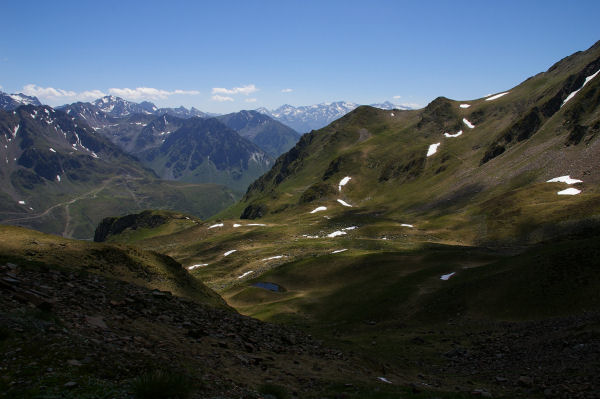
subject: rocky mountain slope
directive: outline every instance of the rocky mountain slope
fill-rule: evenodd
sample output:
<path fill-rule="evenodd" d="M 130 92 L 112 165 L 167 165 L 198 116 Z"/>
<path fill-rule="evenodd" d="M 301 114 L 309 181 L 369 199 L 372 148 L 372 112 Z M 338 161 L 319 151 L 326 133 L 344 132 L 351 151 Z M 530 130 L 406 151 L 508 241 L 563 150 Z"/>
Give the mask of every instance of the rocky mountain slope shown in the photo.
<path fill-rule="evenodd" d="M 99 134 L 82 120 L 47 106 L 20 106 L 14 111 L 0 111 L 0 157 L 5 165 L 0 171 L 2 206 L 0 212 L 0 222 L 7 224 L 18 224 L 57 234 L 85 238 L 90 238 L 96 225 L 103 217 L 152 207 L 178 209 L 199 216 L 206 217 L 233 202 L 233 194 L 224 188 L 211 185 L 195 185 L 161 182 L 152 171 L 145 168 L 135 159 L 122 151 Z"/>
<path fill-rule="evenodd" d="M 188 182 L 211 182 L 223 184 L 238 191 L 243 191 L 249 183 L 267 171 L 272 163 L 271 158 L 255 145 L 215 119 L 192 118 L 184 121 L 180 128 L 166 136 L 160 146 L 139 154 L 140 159 L 164 179 Z"/>
<path fill-rule="evenodd" d="M 276 121 L 269 117 L 256 111 L 241 111 L 234 113 L 220 116 L 216 118 L 230 128 L 234 130 L 243 137 L 247 138 L 272 157 L 275 158 L 292 148 L 297 142 L 300 136 L 297 132 L 280 122 Z"/>

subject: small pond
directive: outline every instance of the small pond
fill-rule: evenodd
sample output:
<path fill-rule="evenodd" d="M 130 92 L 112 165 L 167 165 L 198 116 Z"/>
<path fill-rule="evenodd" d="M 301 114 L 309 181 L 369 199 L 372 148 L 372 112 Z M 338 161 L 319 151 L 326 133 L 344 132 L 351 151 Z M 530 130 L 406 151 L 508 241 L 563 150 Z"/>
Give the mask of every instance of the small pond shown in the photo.
<path fill-rule="evenodd" d="M 274 283 L 266 282 L 259 282 L 252 284 L 253 286 L 275 292 L 281 292 L 285 290 L 280 286 Z"/>

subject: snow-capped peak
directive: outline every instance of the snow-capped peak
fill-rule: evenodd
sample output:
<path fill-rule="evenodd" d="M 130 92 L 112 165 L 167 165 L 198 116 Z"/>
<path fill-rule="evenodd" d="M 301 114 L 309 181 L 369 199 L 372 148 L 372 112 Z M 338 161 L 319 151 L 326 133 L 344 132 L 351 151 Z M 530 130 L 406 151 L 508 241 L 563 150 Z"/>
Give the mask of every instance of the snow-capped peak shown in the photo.
<path fill-rule="evenodd" d="M 267 115 L 291 127 L 299 132 L 305 132 L 323 127 L 357 108 L 360 104 L 344 101 L 338 101 L 336 102 L 325 102 L 318 104 L 298 107 L 286 104 L 272 110 L 261 108 L 256 109 L 257 112 Z M 410 109 L 407 107 L 394 104 L 388 101 L 378 104 L 370 104 L 374 107 L 388 110 L 395 109 Z"/>

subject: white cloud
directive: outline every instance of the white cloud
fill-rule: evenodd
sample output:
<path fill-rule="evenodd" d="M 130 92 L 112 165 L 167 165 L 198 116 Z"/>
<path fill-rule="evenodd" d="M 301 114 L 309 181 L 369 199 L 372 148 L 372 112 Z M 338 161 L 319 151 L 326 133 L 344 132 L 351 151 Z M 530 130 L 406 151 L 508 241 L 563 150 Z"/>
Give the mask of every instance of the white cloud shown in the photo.
<path fill-rule="evenodd" d="M 217 94 L 215 95 L 221 94 L 232 95 L 241 94 L 248 95 L 257 91 L 258 91 L 258 88 L 253 84 L 249 84 L 251 85 L 247 85 L 240 87 L 235 87 L 231 89 L 223 88 L 213 88 L 212 90 L 212 94 Z"/>
<path fill-rule="evenodd" d="M 398 95 L 396 95 L 391 98 L 395 99 L 399 99 L 403 97 L 399 95 Z"/>
<path fill-rule="evenodd" d="M 214 95 L 210 98 L 214 101 L 222 102 L 229 101 L 234 101 L 234 99 L 232 97 L 216 95 Z"/>
<path fill-rule="evenodd" d="M 51 103 L 64 103 L 70 101 L 90 101 L 110 94 L 128 99 L 133 101 L 144 100 L 151 100 L 164 99 L 173 95 L 196 95 L 201 93 L 195 90 L 176 90 L 170 91 L 146 87 L 139 87 L 134 89 L 126 88 L 110 88 L 107 93 L 96 89 L 79 92 L 49 87 L 43 87 L 33 84 L 28 84 L 23 87 L 23 93 L 32 96 L 38 97 L 42 102 Z"/>
<path fill-rule="evenodd" d="M 111 88 L 108 90 L 109 94 L 125 98 L 131 100 L 146 100 L 150 99 L 154 100 L 159 99 L 164 99 L 172 95 L 196 95 L 200 94 L 199 91 L 193 90 L 176 90 L 170 91 L 147 87 L 139 87 L 134 89 L 126 88 Z"/>
<path fill-rule="evenodd" d="M 79 99 L 86 100 L 94 100 L 105 96 L 106 94 L 103 92 L 99 90 L 88 90 L 90 91 L 85 91 L 78 94 L 77 96 Z"/>
<path fill-rule="evenodd" d="M 244 100 L 246 101 L 244 102 L 253 103 L 257 101 L 257 99 L 255 98 L 248 98 Z"/>
<path fill-rule="evenodd" d="M 288 93 L 293 92 L 293 89 L 289 88 L 285 88 L 287 89 L 282 89 L 281 92 L 284 93 Z"/>
<path fill-rule="evenodd" d="M 30 96 L 34 96 L 42 98 L 51 98 L 72 97 L 76 97 L 77 93 L 73 91 L 69 91 L 50 87 L 41 87 L 34 84 L 28 84 L 23 87 L 23 93 Z"/>

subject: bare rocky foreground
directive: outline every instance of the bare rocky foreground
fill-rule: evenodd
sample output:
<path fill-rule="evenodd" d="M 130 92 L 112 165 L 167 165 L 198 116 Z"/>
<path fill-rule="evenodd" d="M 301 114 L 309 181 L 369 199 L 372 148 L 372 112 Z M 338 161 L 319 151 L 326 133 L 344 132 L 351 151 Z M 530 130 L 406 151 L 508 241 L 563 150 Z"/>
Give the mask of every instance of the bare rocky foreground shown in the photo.
<path fill-rule="evenodd" d="M 9 397 L 26 396 L 27 392 L 59 392 L 65 390 L 87 392 L 96 386 L 114 390 L 115 397 L 127 397 L 130 380 L 150 370 L 163 369 L 188 375 L 194 383 L 197 397 L 256 397 L 256 385 L 272 382 L 292 388 L 301 397 L 323 388 L 323 383 L 337 380 L 356 381 L 375 378 L 356 361 L 335 350 L 325 348 L 320 343 L 301 333 L 258 321 L 227 310 L 220 310 L 175 297 L 166 292 L 154 291 L 97 276 L 46 269 L 36 270 L 9 264 L 1 267 L 0 281 L 1 295 L 2 354 L 0 358 L 2 391 Z"/>
<path fill-rule="evenodd" d="M 596 313 L 536 322 L 482 324 L 465 322 L 451 323 L 445 331 L 412 331 L 408 328 L 399 330 L 398 337 L 406 339 L 410 346 L 403 354 L 410 375 L 416 370 L 415 378 L 398 377 L 401 373 L 383 361 L 361 359 L 324 346 L 302 332 L 258 321 L 227 310 L 216 309 L 176 297 L 166 292 L 152 290 L 90 274 L 35 267 L 24 267 L 9 263 L 0 267 L 2 354 L 0 360 L 4 397 L 36 397 L 36 393 L 65 393 L 71 397 L 88 397 L 89 392 L 100 392 L 118 398 L 131 397 L 131 383 L 139 375 L 159 368 L 188 376 L 194 387 L 194 397 L 224 397 L 257 398 L 260 384 L 271 383 L 286 387 L 293 397 L 321 397 L 320 392 L 341 392 L 330 397 L 361 397 L 358 385 L 374 391 L 388 388 L 397 391 L 395 397 L 437 397 L 435 391 L 458 391 L 469 397 L 517 397 L 598 398 L 600 359 L 600 316 Z M 393 382 L 393 387 L 377 378 L 382 375 Z M 438 355 L 434 363 L 429 359 L 432 352 Z M 380 326 L 372 325 L 376 334 Z"/>

